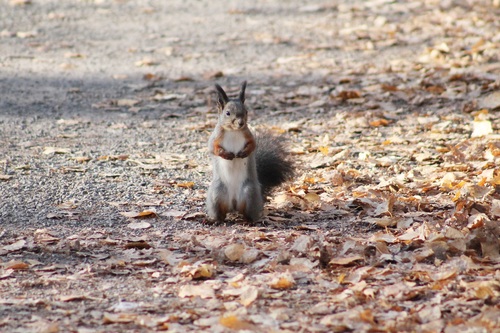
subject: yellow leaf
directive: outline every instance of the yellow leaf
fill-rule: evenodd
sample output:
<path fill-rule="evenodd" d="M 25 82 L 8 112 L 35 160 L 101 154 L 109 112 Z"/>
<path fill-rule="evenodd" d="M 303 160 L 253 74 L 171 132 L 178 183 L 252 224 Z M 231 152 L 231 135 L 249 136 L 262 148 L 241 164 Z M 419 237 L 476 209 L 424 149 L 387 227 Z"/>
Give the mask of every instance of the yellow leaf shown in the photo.
<path fill-rule="evenodd" d="M 215 269 L 213 265 L 211 264 L 203 264 L 190 271 L 190 275 L 191 275 L 193 279 L 207 279 L 213 277 Z"/>
<path fill-rule="evenodd" d="M 313 192 L 308 192 L 304 197 L 308 202 L 312 202 L 312 203 L 321 201 L 319 195 Z"/>
<path fill-rule="evenodd" d="M 148 218 L 157 217 L 157 215 L 154 211 L 146 210 L 145 211 L 137 212 L 133 211 L 129 212 L 120 212 L 120 214 L 126 217 L 135 218 Z"/>
<path fill-rule="evenodd" d="M 369 309 L 367 309 L 359 313 L 360 316 L 360 319 L 365 322 L 370 323 L 374 325 L 376 325 L 372 311 Z"/>
<path fill-rule="evenodd" d="M 187 188 L 193 188 L 195 184 L 194 182 L 190 181 L 191 182 L 178 183 L 175 185 L 176 187 Z"/>
<path fill-rule="evenodd" d="M 495 292 L 488 286 L 479 286 L 475 291 L 476 297 L 480 299 L 486 299 L 489 297 L 495 297 Z"/>
<path fill-rule="evenodd" d="M 249 322 L 244 320 L 240 320 L 237 316 L 233 315 L 228 315 L 230 316 L 221 317 L 219 321 L 220 324 L 225 327 L 235 330 L 252 330 L 256 328 L 255 325 L 254 325 Z"/>
<path fill-rule="evenodd" d="M 327 154 L 328 156 L 329 151 L 329 147 L 327 146 L 321 146 L 323 147 L 319 147 L 318 149 L 322 154 L 326 156 Z"/>
<path fill-rule="evenodd" d="M 479 181 L 477 185 L 480 186 L 484 186 L 486 183 L 486 179 L 487 181 L 486 177 L 482 177 L 480 181 Z"/>
<path fill-rule="evenodd" d="M 376 120 L 369 122 L 369 125 L 374 127 L 387 126 L 389 123 L 389 121 L 385 119 L 379 119 L 377 120 Z"/>
<path fill-rule="evenodd" d="M 317 179 L 314 177 L 307 177 L 304 179 L 304 183 L 315 184 L 317 183 Z"/>
<path fill-rule="evenodd" d="M 274 289 L 282 290 L 289 289 L 295 286 L 295 282 L 292 276 L 288 275 L 289 276 L 282 276 L 275 279 L 270 283 L 270 287 Z"/>

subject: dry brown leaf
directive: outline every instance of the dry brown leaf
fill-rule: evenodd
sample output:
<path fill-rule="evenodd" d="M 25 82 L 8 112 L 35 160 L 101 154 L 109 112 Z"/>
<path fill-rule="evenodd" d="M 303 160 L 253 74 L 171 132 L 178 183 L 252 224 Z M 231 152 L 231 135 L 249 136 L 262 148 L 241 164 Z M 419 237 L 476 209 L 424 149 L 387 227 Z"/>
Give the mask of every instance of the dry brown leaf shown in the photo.
<path fill-rule="evenodd" d="M 345 90 L 347 91 L 342 91 L 338 93 L 337 97 L 343 100 L 354 99 L 359 98 L 361 97 L 361 93 L 359 91 L 349 90 Z"/>
<path fill-rule="evenodd" d="M 120 99 L 116 101 L 116 105 L 119 106 L 128 107 L 132 107 L 140 103 L 140 101 L 132 99 Z"/>
<path fill-rule="evenodd" d="M 308 250 L 312 240 L 310 236 L 306 235 L 300 235 L 294 242 L 294 243 L 290 249 L 290 251 L 295 251 L 301 253 L 307 253 Z"/>
<path fill-rule="evenodd" d="M 179 288 L 179 292 L 178 295 L 180 298 L 195 297 L 197 296 L 203 299 L 215 298 L 215 293 L 213 287 L 207 284 L 202 284 L 200 285 L 184 285 Z"/>
<path fill-rule="evenodd" d="M 14 177 L 11 175 L 0 174 L 0 181 L 7 181 L 12 179 Z"/>
<path fill-rule="evenodd" d="M 191 213 L 183 214 L 182 219 L 187 220 L 193 220 L 206 217 L 205 213 L 203 212 L 193 212 Z"/>
<path fill-rule="evenodd" d="M 469 215 L 467 228 L 471 229 L 472 230 L 483 227 L 486 221 L 489 221 L 489 219 L 487 215 L 483 213 L 479 213 L 475 214 Z"/>
<path fill-rule="evenodd" d="M 491 200 L 491 214 L 494 216 L 500 216 L 500 200 L 496 199 L 492 199 L 494 200 Z"/>
<path fill-rule="evenodd" d="M 14 259 L 4 264 L 3 265 L 6 270 L 10 269 L 13 270 L 25 270 L 29 268 L 29 264 L 19 260 L 14 260 Z"/>
<path fill-rule="evenodd" d="M 59 154 L 67 154 L 71 153 L 71 149 L 67 148 L 51 147 L 45 147 L 42 153 L 46 155 Z"/>
<path fill-rule="evenodd" d="M 392 195 L 389 195 L 389 196 L 376 206 L 373 212 L 373 216 L 388 215 L 392 216 L 393 208 L 395 201 L 396 201 L 396 197 Z"/>
<path fill-rule="evenodd" d="M 126 212 L 120 212 L 120 214 L 126 217 L 133 218 L 152 218 L 157 217 L 157 216 L 156 212 L 150 210 L 146 210 L 144 211 L 138 212 L 134 211 Z"/>
<path fill-rule="evenodd" d="M 160 215 L 166 217 L 171 217 L 177 219 L 181 219 L 185 214 L 186 216 L 187 211 L 171 210 L 161 213 Z"/>
<path fill-rule="evenodd" d="M 456 277 L 457 275 L 457 270 L 455 269 L 451 269 L 449 270 L 441 270 L 437 272 L 431 274 L 430 276 L 433 281 L 441 281 Z"/>
<path fill-rule="evenodd" d="M 147 229 L 151 227 L 151 224 L 147 222 L 143 221 L 139 222 L 133 222 L 128 224 L 127 227 L 131 229 L 137 230 L 138 229 Z M 136 216 L 139 217 L 141 216 Z M 135 215 L 134 217 L 136 217 Z"/>
<path fill-rule="evenodd" d="M 9 3 L 12 6 L 22 6 L 31 5 L 32 3 L 32 1 L 30 0 L 10 0 Z"/>
<path fill-rule="evenodd" d="M 240 243 L 234 243 L 236 244 L 232 244 L 225 247 L 224 252 L 225 256 L 231 261 L 235 262 L 236 261 L 240 261 L 242 258 L 246 249 L 244 245 Z"/>
<path fill-rule="evenodd" d="M 137 317 L 137 314 L 127 313 L 120 313 L 116 314 L 110 313 L 104 313 L 102 321 L 103 321 L 103 324 L 125 323 L 127 323 L 134 322 Z"/>
<path fill-rule="evenodd" d="M 360 319 L 365 322 L 375 325 L 376 325 L 375 320 L 373 313 L 371 309 L 365 309 L 359 313 Z"/>
<path fill-rule="evenodd" d="M 23 239 L 21 239 L 9 245 L 4 246 L 3 249 L 4 250 L 10 252 L 17 251 L 21 249 L 26 245 L 26 241 Z"/>
<path fill-rule="evenodd" d="M 130 241 L 132 242 L 127 242 L 124 246 L 124 248 L 129 249 L 148 249 L 152 247 L 150 244 L 144 241 Z"/>
<path fill-rule="evenodd" d="M 354 256 L 339 258 L 335 258 L 330 260 L 329 264 L 335 266 L 347 266 L 352 265 L 359 261 L 363 261 L 364 259 L 364 257 L 358 255 L 354 255 Z"/>
<path fill-rule="evenodd" d="M 78 294 L 74 294 L 76 295 L 63 295 L 59 296 L 59 299 L 63 302 L 78 301 L 87 300 L 88 298 L 87 296 Z"/>
<path fill-rule="evenodd" d="M 242 292 L 240 295 L 240 303 L 246 307 L 250 305 L 258 298 L 259 292 L 258 288 L 254 286 L 247 286 L 245 287 L 244 287 Z"/>

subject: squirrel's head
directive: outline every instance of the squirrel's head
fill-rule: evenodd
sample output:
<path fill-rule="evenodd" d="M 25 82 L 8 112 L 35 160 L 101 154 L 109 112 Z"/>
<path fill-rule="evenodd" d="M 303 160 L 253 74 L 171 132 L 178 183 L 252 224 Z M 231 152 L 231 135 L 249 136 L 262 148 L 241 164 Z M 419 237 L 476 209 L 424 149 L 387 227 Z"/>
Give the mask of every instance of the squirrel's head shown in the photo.
<path fill-rule="evenodd" d="M 243 128 L 247 125 L 247 114 L 248 112 L 244 104 L 245 98 L 246 81 L 244 81 L 241 87 L 238 98 L 234 99 L 229 99 L 227 95 L 223 89 L 219 84 L 214 84 L 218 94 L 218 102 L 219 122 L 224 129 L 229 130 L 239 130 Z"/>

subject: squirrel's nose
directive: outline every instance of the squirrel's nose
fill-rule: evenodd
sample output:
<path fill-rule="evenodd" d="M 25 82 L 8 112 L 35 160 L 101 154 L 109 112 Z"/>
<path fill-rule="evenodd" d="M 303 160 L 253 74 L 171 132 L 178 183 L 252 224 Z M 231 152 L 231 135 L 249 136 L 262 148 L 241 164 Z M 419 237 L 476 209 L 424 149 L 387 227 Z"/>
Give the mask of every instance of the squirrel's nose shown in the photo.
<path fill-rule="evenodd" d="M 238 124 L 240 128 L 241 127 L 244 125 L 244 121 L 245 120 L 242 119 L 238 120 Z"/>

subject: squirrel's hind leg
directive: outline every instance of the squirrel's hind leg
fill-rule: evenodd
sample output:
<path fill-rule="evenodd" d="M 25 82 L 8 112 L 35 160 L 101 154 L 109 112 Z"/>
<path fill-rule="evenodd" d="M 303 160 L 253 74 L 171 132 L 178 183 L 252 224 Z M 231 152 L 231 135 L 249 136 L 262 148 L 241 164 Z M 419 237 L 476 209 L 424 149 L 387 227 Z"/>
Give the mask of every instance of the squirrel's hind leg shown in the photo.
<path fill-rule="evenodd" d="M 238 209 L 239 213 L 243 215 L 246 220 L 250 222 L 255 222 L 261 217 L 263 209 L 263 202 L 260 185 L 253 183 L 255 182 L 247 181 L 243 186 L 240 193 Z"/>
<path fill-rule="evenodd" d="M 207 214 L 210 220 L 215 220 L 219 222 L 223 222 L 229 210 L 229 203 L 228 192 L 226 186 L 221 182 L 212 182 L 208 191 L 207 199 L 206 200 Z"/>

